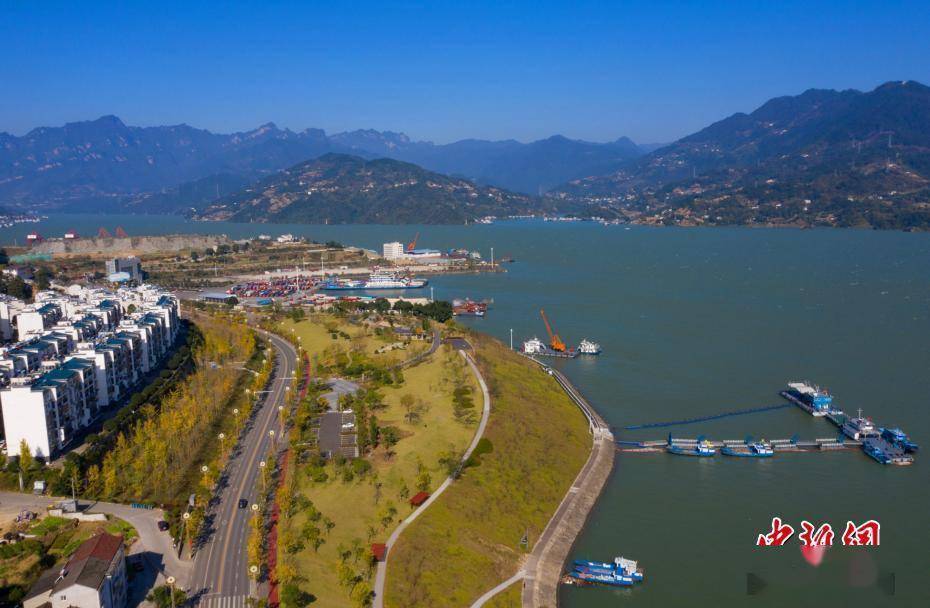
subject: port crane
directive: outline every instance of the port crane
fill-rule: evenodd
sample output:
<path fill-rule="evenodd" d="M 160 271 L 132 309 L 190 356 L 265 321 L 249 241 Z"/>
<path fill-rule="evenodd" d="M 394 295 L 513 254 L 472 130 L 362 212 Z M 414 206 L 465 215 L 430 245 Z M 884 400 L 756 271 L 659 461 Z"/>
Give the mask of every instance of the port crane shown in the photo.
<path fill-rule="evenodd" d="M 566 350 L 566 345 L 558 335 L 559 334 L 554 333 L 543 309 L 541 309 L 540 313 L 545 325 L 550 341 L 550 346 L 554 351 L 563 352 Z"/>
<path fill-rule="evenodd" d="M 415 249 L 417 241 L 419 236 L 419 232 L 417 232 L 413 240 L 407 246 L 406 250 L 407 252 L 411 252 Z"/>

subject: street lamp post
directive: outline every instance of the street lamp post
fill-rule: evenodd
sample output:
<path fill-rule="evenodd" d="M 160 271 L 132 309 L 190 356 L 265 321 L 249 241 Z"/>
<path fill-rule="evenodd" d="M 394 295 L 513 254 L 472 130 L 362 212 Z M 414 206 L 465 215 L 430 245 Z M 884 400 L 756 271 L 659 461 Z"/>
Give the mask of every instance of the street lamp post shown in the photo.
<path fill-rule="evenodd" d="M 226 452 L 225 447 L 225 440 L 226 436 L 225 433 L 221 432 L 217 435 L 221 443 L 221 456 L 225 456 Z"/>
<path fill-rule="evenodd" d="M 190 543 L 189 525 L 188 522 L 191 516 L 189 512 L 185 512 L 182 516 L 183 526 L 183 532 L 184 542 Z"/>
<path fill-rule="evenodd" d="M 174 589 L 175 579 L 173 576 L 168 576 L 166 581 L 169 587 L 169 592 L 171 608 L 175 608 Z"/>
<path fill-rule="evenodd" d="M 266 491 L 266 478 L 265 474 L 266 462 L 263 460 L 259 462 L 259 464 L 261 475 L 263 492 L 263 496 Z"/>
<path fill-rule="evenodd" d="M 239 408 L 234 408 L 233 412 L 235 417 L 236 426 L 236 430 L 237 436 L 240 434 L 239 415 L 240 411 Z M 247 391 L 248 393 L 248 388 Z"/>

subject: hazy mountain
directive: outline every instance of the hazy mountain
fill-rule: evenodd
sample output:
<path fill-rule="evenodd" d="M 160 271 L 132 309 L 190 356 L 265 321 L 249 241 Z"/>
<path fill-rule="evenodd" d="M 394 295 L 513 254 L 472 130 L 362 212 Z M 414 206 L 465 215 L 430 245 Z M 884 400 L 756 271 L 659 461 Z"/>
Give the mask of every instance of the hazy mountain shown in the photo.
<path fill-rule="evenodd" d="M 481 184 L 490 184 L 521 192 L 536 194 L 573 179 L 602 171 L 623 161 L 638 157 L 645 152 L 626 137 L 607 143 L 594 143 L 569 139 L 559 135 L 525 144 L 514 140 L 489 141 L 471 139 L 440 145 L 429 142 L 416 142 L 399 133 L 362 130 L 332 135 L 331 140 L 354 151 L 403 160 L 417 164 L 434 171 L 462 176 Z"/>
<path fill-rule="evenodd" d="M 525 145 L 511 140 L 499 142 L 468 140 L 445 145 L 411 141 L 405 134 L 369 130 L 336 134 L 330 138 L 319 128 L 296 132 L 268 123 L 248 132 L 217 134 L 185 125 L 154 127 L 129 127 L 113 115 L 95 120 L 35 129 L 21 137 L 0 132 L 0 204 L 32 209 L 128 210 L 140 212 L 167 212 L 201 206 L 215 199 L 219 183 L 220 196 L 269 174 L 329 152 L 349 152 L 366 158 L 387 157 L 421 164 L 433 170 L 534 194 L 562 182 L 592 173 L 641 153 L 634 143 L 624 138 L 605 145 L 570 140 L 558 136 Z"/>
<path fill-rule="evenodd" d="M 930 88 L 915 82 L 890 82 L 870 92 L 855 91 L 809 90 L 798 96 L 774 98 L 749 114 L 737 113 L 698 132 L 637 159 L 616 164 L 611 170 L 574 181 L 556 189 L 552 196 L 606 203 L 631 215 L 667 223 L 775 223 L 893 227 L 930 226 Z"/>
<path fill-rule="evenodd" d="M 532 213 L 541 209 L 538 198 L 491 187 L 479 186 L 468 180 L 453 178 L 426 170 L 413 164 L 386 158 L 367 160 L 357 156 L 331 153 L 297 165 L 265 178 L 236 194 L 219 199 L 198 215 L 202 219 L 260 222 L 330 223 L 460 223 L 487 215 L 503 215 Z"/>
<path fill-rule="evenodd" d="M 0 202 L 33 208 L 102 207 L 119 207 L 129 197 L 163 191 L 187 182 L 222 173 L 249 180 L 332 150 L 332 145 L 321 130 L 308 130 L 299 133 L 278 129 L 272 122 L 248 132 L 220 135 L 185 125 L 161 127 L 129 127 L 113 115 L 92 121 L 72 123 L 56 128 L 38 128 L 21 137 L 0 133 Z"/>

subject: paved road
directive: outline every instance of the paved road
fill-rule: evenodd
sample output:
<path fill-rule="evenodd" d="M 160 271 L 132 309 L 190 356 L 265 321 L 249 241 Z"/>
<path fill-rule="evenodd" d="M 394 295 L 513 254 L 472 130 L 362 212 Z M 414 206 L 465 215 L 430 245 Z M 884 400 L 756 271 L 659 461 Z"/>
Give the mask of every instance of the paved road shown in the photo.
<path fill-rule="evenodd" d="M 386 575 L 391 549 L 402 532 L 442 494 L 452 483 L 454 479 L 451 475 L 440 486 L 425 502 L 405 519 L 393 532 L 386 543 L 387 550 L 385 554 L 385 559 L 377 564 L 374 590 L 373 608 L 383 608 Z M 483 404 L 482 417 L 472 441 L 460 460 L 463 465 L 469 459 L 485 431 L 490 413 L 491 403 L 490 394 L 484 379 L 470 355 L 464 351 L 460 351 L 475 375 L 480 385 L 483 396 Z"/>
<path fill-rule="evenodd" d="M 277 353 L 275 369 L 269 391 L 259 405 L 234 452 L 221 479 L 219 491 L 207 511 L 207 532 L 198 542 L 193 571 L 189 584 L 189 596 L 194 597 L 201 608 L 243 608 L 249 595 L 251 582 L 248 575 L 247 541 L 251 509 L 238 509 L 239 498 L 247 498 L 250 506 L 257 498 L 257 486 L 260 482 L 259 462 L 265 459 L 271 446 L 270 430 L 274 430 L 279 439 L 281 433 L 278 406 L 283 404 L 297 364 L 297 354 L 293 346 L 278 336 L 261 332 L 271 343 Z M 280 439 L 277 443 L 278 450 L 282 447 Z"/>

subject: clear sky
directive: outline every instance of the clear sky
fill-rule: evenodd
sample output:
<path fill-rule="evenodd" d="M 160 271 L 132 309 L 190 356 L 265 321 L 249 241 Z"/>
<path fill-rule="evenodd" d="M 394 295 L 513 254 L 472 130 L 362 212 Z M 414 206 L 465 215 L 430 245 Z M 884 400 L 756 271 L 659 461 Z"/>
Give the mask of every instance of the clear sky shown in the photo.
<path fill-rule="evenodd" d="M 151 125 L 185 123 L 222 132 L 250 129 L 268 120 L 296 130 L 316 126 L 330 132 L 360 128 L 402 131 L 414 138 L 445 142 L 467 137 L 530 140 L 556 134 L 602 142 L 626 135 L 641 143 L 670 141 L 737 111 L 750 111 L 770 97 L 801 92 L 809 87 L 870 89 L 887 80 L 912 79 L 930 84 L 930 3 L 887 0 L 882 2 L 753 2 L 565 2 L 561 3 L 445 2 L 178 2 L 167 0 L 134 3 L 23 1 L 0 0 L 0 129 L 19 135 L 32 128 L 116 114 L 128 124 Z"/>

